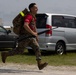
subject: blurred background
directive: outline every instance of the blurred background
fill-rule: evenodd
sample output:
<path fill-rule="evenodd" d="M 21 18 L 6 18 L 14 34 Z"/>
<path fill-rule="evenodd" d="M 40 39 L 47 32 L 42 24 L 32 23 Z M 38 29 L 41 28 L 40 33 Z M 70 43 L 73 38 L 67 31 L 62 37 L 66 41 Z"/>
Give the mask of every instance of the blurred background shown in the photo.
<path fill-rule="evenodd" d="M 37 12 L 41 12 L 46 13 L 44 12 L 51 13 L 58 13 L 67 14 L 76 15 L 76 0 L 0 0 L 0 25 L 12 26 L 12 21 L 15 16 L 21 11 L 25 8 L 28 8 L 28 5 L 33 2 L 37 3 L 37 4 L 39 11 Z"/>

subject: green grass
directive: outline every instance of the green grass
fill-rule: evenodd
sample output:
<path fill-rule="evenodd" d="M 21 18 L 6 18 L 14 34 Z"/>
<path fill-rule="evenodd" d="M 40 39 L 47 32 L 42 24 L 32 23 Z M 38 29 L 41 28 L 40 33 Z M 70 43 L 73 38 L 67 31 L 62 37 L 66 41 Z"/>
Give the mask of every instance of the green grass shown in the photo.
<path fill-rule="evenodd" d="M 76 53 L 74 52 L 69 52 L 65 55 L 63 55 L 61 56 L 50 53 L 42 53 L 42 61 L 45 62 L 45 61 L 48 62 L 49 65 L 56 66 L 60 66 L 64 65 L 67 66 L 65 65 L 70 66 L 76 66 Z M 15 63 L 28 64 L 36 64 L 35 55 L 32 55 L 30 54 L 26 51 L 27 52 L 22 55 L 19 55 L 11 56 L 7 58 L 6 63 Z M 1 59 L 1 55 L 0 58 L 0 64 L 2 62 Z"/>

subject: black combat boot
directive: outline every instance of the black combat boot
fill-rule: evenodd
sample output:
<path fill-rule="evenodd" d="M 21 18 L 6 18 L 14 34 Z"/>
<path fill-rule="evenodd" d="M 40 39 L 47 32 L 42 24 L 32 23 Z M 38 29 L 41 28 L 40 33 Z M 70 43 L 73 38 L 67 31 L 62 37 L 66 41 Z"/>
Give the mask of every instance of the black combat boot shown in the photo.
<path fill-rule="evenodd" d="M 49 64 L 45 62 L 46 63 L 41 63 L 41 60 L 37 60 L 37 62 L 39 70 L 41 70 Z"/>
<path fill-rule="evenodd" d="M 4 63 L 5 63 L 7 56 L 8 56 L 10 55 L 6 52 L 2 52 L 1 55 L 3 64 Z"/>

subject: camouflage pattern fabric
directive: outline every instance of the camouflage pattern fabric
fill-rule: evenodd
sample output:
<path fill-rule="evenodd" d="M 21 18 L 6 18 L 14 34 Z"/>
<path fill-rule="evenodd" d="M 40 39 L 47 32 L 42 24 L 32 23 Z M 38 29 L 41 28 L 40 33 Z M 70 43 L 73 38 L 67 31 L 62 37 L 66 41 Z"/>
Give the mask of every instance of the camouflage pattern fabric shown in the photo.
<path fill-rule="evenodd" d="M 23 12 L 25 16 L 23 16 L 19 13 L 13 20 L 12 22 L 13 24 L 13 32 L 18 35 L 20 34 L 21 27 L 23 27 L 24 21 L 24 17 L 29 13 L 26 7 L 22 12 Z"/>
<path fill-rule="evenodd" d="M 29 38 L 26 40 L 24 40 L 19 43 L 18 47 L 10 51 L 9 50 L 9 54 L 10 56 L 18 54 L 23 54 L 24 52 L 25 47 L 30 46 L 34 51 L 36 56 L 36 60 L 41 60 L 41 53 L 39 47 L 39 45 L 35 38 Z"/>

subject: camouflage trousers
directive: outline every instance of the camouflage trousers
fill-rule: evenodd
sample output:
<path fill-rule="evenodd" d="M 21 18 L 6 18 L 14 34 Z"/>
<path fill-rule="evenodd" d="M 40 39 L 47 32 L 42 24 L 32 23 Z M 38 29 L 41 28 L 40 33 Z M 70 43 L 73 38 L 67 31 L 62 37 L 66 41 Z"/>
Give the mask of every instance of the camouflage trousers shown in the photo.
<path fill-rule="evenodd" d="M 30 46 L 34 51 L 36 56 L 36 60 L 41 60 L 41 53 L 39 47 L 39 45 L 35 38 L 29 38 L 25 40 L 24 40 L 20 42 L 19 41 L 18 47 L 8 52 L 9 54 L 9 56 L 11 56 L 19 54 L 23 54 L 24 52 L 25 47 Z"/>

